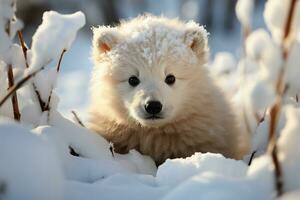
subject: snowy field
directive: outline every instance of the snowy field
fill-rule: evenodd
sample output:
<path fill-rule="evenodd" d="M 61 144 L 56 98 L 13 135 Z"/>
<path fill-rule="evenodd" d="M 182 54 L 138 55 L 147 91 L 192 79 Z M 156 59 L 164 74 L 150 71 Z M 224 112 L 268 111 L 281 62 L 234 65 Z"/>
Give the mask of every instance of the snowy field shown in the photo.
<path fill-rule="evenodd" d="M 264 29 L 254 30 L 251 19 L 253 15 L 253 0 L 239 0 L 235 11 L 243 28 L 244 38 L 242 47 L 243 53 L 240 59 L 236 59 L 230 52 L 221 52 L 216 54 L 209 67 L 211 75 L 230 98 L 243 128 L 246 137 L 251 137 L 252 143 L 250 151 L 243 160 L 228 159 L 219 154 L 205 153 L 198 153 L 186 159 L 169 159 L 157 168 L 152 159 L 133 150 L 128 154 L 123 155 L 115 153 L 112 145 L 103 138 L 87 129 L 78 119 L 72 121 L 62 115 L 61 110 L 65 113 L 77 105 L 76 111 L 82 113 L 86 105 L 86 101 L 73 102 L 79 96 L 88 96 L 89 77 L 82 74 L 81 66 L 90 66 L 89 61 L 78 61 L 77 71 L 60 73 L 60 61 L 67 63 L 77 59 L 76 53 L 71 53 L 73 48 L 84 48 L 85 57 L 89 57 L 89 47 L 83 44 L 87 40 L 76 33 L 85 25 L 85 15 L 81 11 L 66 16 L 52 10 L 44 13 L 42 23 L 33 35 L 31 46 L 26 48 L 18 32 L 24 25 L 15 15 L 15 0 L 0 0 L 0 199 L 26 199 L 31 200 L 52 199 L 162 199 L 167 200 L 180 199 L 252 199 L 261 200 L 276 199 L 293 200 L 300 199 L 300 146 L 300 112 L 298 98 L 300 87 L 300 3 L 296 0 L 268 0 L 263 11 L 263 17 L 266 25 Z M 63 104 L 60 104 L 60 95 L 75 87 L 85 92 L 79 94 L 75 91 L 63 97 Z"/>

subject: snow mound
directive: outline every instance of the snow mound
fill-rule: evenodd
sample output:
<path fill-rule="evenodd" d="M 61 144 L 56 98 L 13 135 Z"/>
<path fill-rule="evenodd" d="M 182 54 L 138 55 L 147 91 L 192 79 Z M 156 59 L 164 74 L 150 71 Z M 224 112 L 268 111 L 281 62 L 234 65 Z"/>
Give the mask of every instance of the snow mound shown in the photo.
<path fill-rule="evenodd" d="M 0 170 L 0 183 L 3 183 L 5 188 L 3 198 L 4 199 L 62 199 L 64 187 L 63 181 L 64 177 L 60 161 L 55 151 L 55 147 L 54 145 L 31 133 L 29 129 L 7 119 L 0 118 L 0 163 L 1 161 Z"/>

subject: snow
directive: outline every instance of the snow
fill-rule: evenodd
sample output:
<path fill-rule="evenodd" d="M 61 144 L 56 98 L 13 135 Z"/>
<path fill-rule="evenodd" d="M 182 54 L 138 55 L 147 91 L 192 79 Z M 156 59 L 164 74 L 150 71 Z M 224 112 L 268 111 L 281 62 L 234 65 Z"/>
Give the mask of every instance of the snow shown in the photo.
<path fill-rule="evenodd" d="M 264 14 L 264 18 L 267 26 L 271 32 L 274 39 L 278 44 L 281 44 L 283 38 L 284 28 L 285 27 L 291 0 L 287 0 L 284 4 L 281 0 L 271 0 L 266 2 L 265 7 Z M 300 6 L 299 2 L 296 2 L 295 8 L 292 25 L 294 27 L 292 31 L 296 33 L 292 34 L 296 34 L 299 33 L 300 27 Z"/>
<path fill-rule="evenodd" d="M 246 175 L 247 167 L 244 162 L 224 158 L 221 154 L 215 154 L 207 153 L 205 154 L 197 153 L 192 156 L 188 158 L 184 159 L 171 159 L 173 160 L 168 159 L 165 163 L 158 168 L 157 175 L 157 180 L 159 184 L 166 185 L 175 186 L 183 182 L 193 176 L 193 175 L 208 172 L 215 174 L 222 174 L 229 177 L 240 177 Z"/>
<path fill-rule="evenodd" d="M 282 163 L 284 163 L 284 169 L 283 173 L 284 173 L 285 190 L 288 191 L 299 190 L 300 184 L 300 175 L 298 172 L 300 165 L 299 161 L 300 159 L 300 150 L 298 142 L 300 138 L 299 134 L 300 128 L 299 120 L 300 120 L 300 108 L 295 108 L 291 106 L 285 107 L 286 113 L 287 122 L 281 133 L 283 135 L 279 139 L 278 143 L 279 149 L 281 153 L 280 155 Z"/>
<path fill-rule="evenodd" d="M 287 83 L 288 83 L 290 88 L 288 88 L 294 92 L 294 94 L 300 91 L 300 80 L 298 76 L 297 76 L 300 72 L 299 66 L 300 60 L 299 54 L 300 48 L 300 41 L 295 41 L 297 42 L 294 42 L 289 51 L 288 60 L 287 58 L 286 67 L 286 71 L 285 78 Z"/>
<path fill-rule="evenodd" d="M 32 130 L 21 125 L 2 119 L 0 125 L 0 153 L 1 164 L 0 169 L 0 178 L 11 187 L 3 194 L 10 199 L 18 199 L 21 195 L 30 199 L 80 199 L 84 198 L 95 199 L 113 199 L 118 198 L 135 199 L 180 199 L 184 197 L 188 199 L 200 198 L 219 199 L 271 199 L 274 193 L 273 182 L 273 174 L 269 157 L 265 156 L 255 159 L 250 167 L 244 162 L 225 158 L 221 155 L 209 153 L 204 154 L 198 153 L 189 158 L 168 160 L 158 168 L 157 172 L 153 161 L 149 158 L 141 155 L 135 151 L 127 155 L 115 154 L 113 158 L 108 148 L 109 144 L 102 137 L 65 119 L 57 113 L 52 116 L 51 126 L 41 126 Z M 69 145 L 81 156 L 76 157 L 69 154 Z"/>
<path fill-rule="evenodd" d="M 86 97 L 88 93 L 75 93 L 68 97 L 66 94 L 57 96 L 55 88 L 58 86 L 59 93 L 65 93 L 72 88 L 87 88 L 88 79 L 83 77 L 81 66 L 88 63 L 78 63 L 78 71 L 66 76 L 67 70 L 62 74 L 57 84 L 56 64 L 63 49 L 69 50 L 79 28 L 83 26 L 85 19 L 83 13 L 79 12 L 68 15 L 62 15 L 50 10 L 44 14 L 43 21 L 34 36 L 32 46 L 28 53 L 30 70 L 36 69 L 48 64 L 47 68 L 42 71 L 35 77 L 34 81 L 43 101 L 47 101 L 53 89 L 49 111 L 41 112 L 30 82 L 17 92 L 20 104 L 21 116 L 21 123 L 12 121 L 13 115 L 10 100 L 0 110 L 0 199 L 141 199 L 260 199 L 264 200 L 276 198 L 273 163 L 270 155 L 266 153 L 270 120 L 269 109 L 275 98 L 274 88 L 279 70 L 283 63 L 281 56 L 281 48 L 276 38 L 282 24 L 273 14 L 288 7 L 288 3 L 278 4 L 279 0 L 268 0 L 265 12 L 265 18 L 272 36 L 270 36 L 267 30 L 259 29 L 250 34 L 245 44 L 246 54 L 242 60 L 227 52 L 219 52 L 208 68 L 214 78 L 232 101 L 233 110 L 240 114 L 245 111 L 252 132 L 243 136 L 252 138 L 251 152 L 242 160 L 228 159 L 219 154 L 207 153 L 197 153 L 187 158 L 169 159 L 157 168 L 153 160 L 135 150 L 123 155 L 110 151 L 111 144 L 99 135 L 65 118 L 56 110 L 62 100 L 64 111 L 78 108 L 75 99 L 80 95 Z M 300 195 L 300 178 L 298 171 L 300 164 L 299 140 L 300 118 L 299 104 L 295 100 L 295 94 L 299 91 L 298 68 L 299 41 L 294 41 L 289 52 L 286 68 L 285 80 L 293 91 L 283 99 L 283 108 L 278 121 L 277 128 L 279 159 L 283 168 L 284 194 L 281 199 L 298 199 Z M 14 17 L 14 8 L 10 7 L 11 0 L 0 0 L 0 97 L 5 96 L 7 87 L 6 72 L 7 63 L 13 65 L 16 80 L 20 80 L 27 72 L 25 62 L 20 46 L 13 43 L 14 33 L 20 27 L 21 22 L 12 25 L 12 34 L 8 36 L 3 28 L 4 21 Z M 252 1 L 240 0 L 236 8 L 239 19 L 245 25 L 251 25 Z M 85 41 L 79 36 L 79 43 L 74 47 L 80 49 Z M 245 126 L 244 117 L 237 118 L 239 125 Z M 250 154 L 255 151 L 255 155 L 250 166 L 248 166 Z M 191 27 L 203 31 L 203 27 L 191 23 Z M 66 61 L 77 57 L 68 57 L 66 53 Z M 81 53 L 85 54 L 88 50 L 84 48 Z M 74 83 L 74 79 L 85 84 Z M 263 115 L 265 120 L 258 121 Z M 293 23 L 298 23 L 298 19 Z"/>
<path fill-rule="evenodd" d="M 34 82 L 39 83 L 41 83 L 40 84 L 37 84 L 37 88 L 39 92 L 40 90 L 41 99 L 45 102 L 49 101 L 48 100 L 48 98 L 55 85 L 57 78 L 58 73 L 57 72 L 55 68 L 50 68 L 52 69 L 46 69 L 37 74 L 34 78 Z M 41 84 L 42 82 L 44 84 Z"/>
<path fill-rule="evenodd" d="M 262 155 L 266 152 L 268 143 L 268 134 L 270 123 L 270 117 L 266 110 L 266 112 L 264 118 L 264 120 L 258 124 L 255 130 L 255 132 L 252 139 L 252 147 L 251 152 L 254 152 L 255 150 L 255 157 L 258 157 Z M 276 132 L 278 137 L 282 130 L 286 122 L 286 117 L 284 113 L 282 113 L 279 118 L 279 120 Z"/>
<path fill-rule="evenodd" d="M 273 104 L 275 98 L 275 94 L 274 87 L 265 82 L 266 81 L 257 80 L 254 85 L 250 88 L 250 96 L 252 107 L 253 110 L 258 111 L 262 111 L 264 110 Z"/>
<path fill-rule="evenodd" d="M 264 79 L 271 82 L 276 81 L 279 71 L 282 66 L 282 59 L 280 47 L 274 43 L 269 35 L 266 31 L 262 29 L 258 29 L 253 32 L 247 37 L 246 42 L 246 53 L 248 57 L 249 58 L 255 60 L 260 66 L 260 76 Z"/>
<path fill-rule="evenodd" d="M 295 191 L 297 192 L 291 192 L 284 195 L 280 198 L 278 199 L 283 200 L 296 200 L 300 198 L 300 191 Z"/>
<path fill-rule="evenodd" d="M 73 14 L 62 15 L 54 11 L 49 11 L 44 13 L 43 18 L 43 22 L 38 28 L 32 39 L 32 44 L 31 48 L 32 52 L 32 61 L 30 67 L 34 69 L 40 68 L 48 64 L 53 60 L 57 60 L 60 56 L 63 51 L 69 49 L 76 36 L 76 32 L 85 24 L 85 15 L 81 12 L 77 12 Z M 43 41 L 43 45 L 39 44 Z M 56 39 L 53 41 L 51 38 Z"/>
<path fill-rule="evenodd" d="M 246 51 L 247 55 L 253 59 L 257 59 L 256 60 L 260 59 L 260 54 L 264 53 L 265 49 L 269 44 L 271 40 L 271 39 L 268 33 L 263 29 L 258 29 L 251 33 L 252 34 L 248 36 L 246 40 Z"/>
<path fill-rule="evenodd" d="M 238 19 L 241 23 L 244 26 L 249 28 L 250 26 L 251 28 L 251 22 L 253 10 L 254 5 L 254 1 L 252 0 L 238 0 L 236 6 L 235 11 L 236 9 L 236 14 Z"/>
<path fill-rule="evenodd" d="M 22 22 L 21 22 L 16 18 L 14 13 L 16 9 L 15 2 L 15 0 L 1 0 L 0 15 L 0 44 L 1 42 L 0 49 L 0 60 L 1 60 L 7 64 L 14 64 L 12 63 L 14 59 L 11 57 L 15 56 L 14 52 L 11 52 L 12 44 L 11 40 L 15 35 L 16 31 L 22 28 Z M 8 22 L 12 20 L 13 18 L 14 20 L 15 21 L 8 23 Z M 6 31 L 6 28 L 8 24 L 8 28 Z"/>
<path fill-rule="evenodd" d="M 236 60 L 235 59 L 232 54 L 231 54 L 227 52 L 220 52 L 216 54 L 213 62 L 210 67 L 212 72 L 215 76 L 219 76 L 223 74 L 229 74 L 235 71 L 237 66 Z"/>
<path fill-rule="evenodd" d="M 31 133 L 29 129 L 7 119 L 0 118 L 0 157 L 1 161 L 0 170 L 0 180 L 4 182 L 6 188 L 2 199 L 62 199 L 63 189 L 63 174 L 60 162 L 54 150 L 56 148 L 49 143 Z M 3 196 L 0 194 L 1 200 Z"/>

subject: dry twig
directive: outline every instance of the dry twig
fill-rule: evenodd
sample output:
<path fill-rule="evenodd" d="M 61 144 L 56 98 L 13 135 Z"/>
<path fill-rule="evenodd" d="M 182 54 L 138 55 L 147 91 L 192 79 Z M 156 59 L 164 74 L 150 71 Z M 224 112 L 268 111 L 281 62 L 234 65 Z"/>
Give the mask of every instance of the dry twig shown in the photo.
<path fill-rule="evenodd" d="M 85 127 L 85 126 L 78 116 L 76 112 L 72 110 L 71 112 L 73 115 L 76 122 L 83 127 Z"/>
<path fill-rule="evenodd" d="M 14 84 L 8 91 L 8 92 L 0 101 L 0 107 L 5 103 L 8 98 L 12 95 L 21 87 L 29 80 L 33 77 L 39 72 L 44 69 L 42 68 L 39 69 L 29 74 L 18 82 L 19 83 Z"/>
<path fill-rule="evenodd" d="M 18 35 L 19 41 L 21 45 L 25 61 L 26 68 L 29 68 L 27 53 L 27 48 L 21 31 L 18 31 Z M 41 96 L 37 88 L 37 87 L 34 82 L 32 82 L 32 86 L 35 93 L 40 106 L 42 112 L 45 111 L 45 107 L 46 103 L 42 100 Z"/>
<path fill-rule="evenodd" d="M 278 149 L 276 143 L 276 129 L 281 110 L 282 102 L 285 91 L 285 84 L 283 79 L 285 72 L 286 62 L 288 55 L 289 46 L 287 41 L 288 41 L 290 35 L 292 22 L 296 3 L 297 0 L 291 0 L 289 9 L 288 16 L 285 26 L 284 32 L 284 36 L 282 42 L 282 56 L 284 61 L 277 79 L 276 86 L 276 90 L 277 96 L 274 104 L 271 108 L 270 113 L 270 118 L 271 118 L 269 130 L 269 136 L 268 151 L 271 155 L 275 170 L 275 184 L 277 192 L 278 197 L 283 194 L 283 179 L 282 168 L 279 161 L 277 153 Z"/>
<path fill-rule="evenodd" d="M 20 113 L 19 108 L 17 95 L 16 91 L 12 94 L 12 98 L 11 99 L 13 111 L 14 117 L 15 120 L 20 121 L 21 114 Z M 14 86 L 14 77 L 13 72 L 12 65 L 9 65 L 7 70 L 8 84 L 8 90 Z"/>
<path fill-rule="evenodd" d="M 22 32 L 20 31 L 16 32 L 18 33 L 18 36 L 22 49 L 25 61 L 26 68 L 29 68 L 28 60 L 27 56 L 27 52 L 28 48 L 27 48 L 23 38 Z"/>
<path fill-rule="evenodd" d="M 57 66 L 56 70 L 57 68 L 57 74 L 60 70 L 61 62 L 64 54 L 66 51 L 66 49 L 63 49 L 62 53 L 61 53 Z"/>
<path fill-rule="evenodd" d="M 248 162 L 248 166 L 250 166 L 252 162 L 252 160 L 253 160 L 256 153 L 256 151 L 253 151 L 250 158 Z"/>
<path fill-rule="evenodd" d="M 16 92 L 14 92 L 11 99 L 13 111 L 14 117 L 15 120 L 20 121 L 20 117 L 21 117 L 19 109 L 18 100 Z M 12 66 L 10 63 L 8 66 L 7 72 L 8 82 L 8 90 L 14 86 L 14 78 Z M 10 36 L 11 31 L 10 28 L 11 22 L 9 19 L 6 24 L 5 30 L 7 35 Z M 10 6 L 14 6 L 13 4 Z"/>
<path fill-rule="evenodd" d="M 112 142 L 110 142 L 109 145 L 109 149 L 111 153 L 113 158 L 115 158 L 114 150 L 114 146 Z"/>
<path fill-rule="evenodd" d="M 50 110 L 50 106 L 53 90 L 54 89 L 53 85 L 52 85 L 50 93 L 48 97 L 47 104 L 45 106 L 45 110 L 48 111 Z M 59 73 L 60 69 L 61 62 L 64 54 L 66 51 L 64 48 L 60 56 L 56 69 L 57 73 Z"/>

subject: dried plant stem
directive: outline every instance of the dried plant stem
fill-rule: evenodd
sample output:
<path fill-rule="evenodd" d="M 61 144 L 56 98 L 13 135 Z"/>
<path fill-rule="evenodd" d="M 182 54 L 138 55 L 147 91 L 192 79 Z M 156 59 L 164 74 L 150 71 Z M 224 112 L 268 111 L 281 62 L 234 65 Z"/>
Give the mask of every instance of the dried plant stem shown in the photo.
<path fill-rule="evenodd" d="M 276 84 L 276 90 L 277 96 L 274 104 L 271 108 L 270 113 L 270 118 L 271 118 L 269 130 L 269 136 L 268 151 L 271 155 L 275 170 L 275 184 L 278 198 L 283 194 L 283 176 L 281 164 L 280 164 L 277 153 L 278 149 L 276 143 L 276 129 L 278 121 L 280 114 L 282 104 L 282 100 L 285 93 L 285 84 L 283 78 L 284 78 L 287 56 L 288 58 L 288 52 L 289 46 L 287 41 L 288 41 L 290 35 L 292 22 L 296 3 L 297 0 L 291 0 L 287 20 L 285 26 L 284 32 L 284 36 L 282 42 L 282 50 L 283 64 L 279 73 Z"/>
<path fill-rule="evenodd" d="M 44 111 L 48 111 L 47 117 L 48 119 L 48 123 L 50 119 L 50 113 L 51 105 L 50 107 L 53 92 L 54 86 L 52 85 L 51 87 L 50 94 L 49 94 L 47 102 L 44 108 Z M 60 67 L 63 56 L 66 51 L 66 49 L 63 49 L 63 50 L 60 56 L 56 69 L 57 74 L 59 73 L 60 69 Z"/>
<path fill-rule="evenodd" d="M 243 40 L 242 44 L 243 46 L 242 45 L 243 51 L 243 55 L 246 56 L 246 40 L 250 33 L 251 33 L 251 29 L 250 25 L 246 26 L 243 26 L 242 29 L 242 40 Z"/>
<path fill-rule="evenodd" d="M 253 160 L 256 153 L 256 151 L 253 151 L 250 158 L 248 162 L 248 166 L 250 166 Z"/>
<path fill-rule="evenodd" d="M 111 153 L 113 158 L 115 158 L 114 147 L 114 145 L 111 141 L 109 144 L 109 149 Z"/>
<path fill-rule="evenodd" d="M 50 93 L 48 97 L 47 103 L 45 107 L 45 111 L 50 111 L 50 106 L 53 90 L 54 89 L 53 85 L 52 85 Z M 56 69 L 57 73 L 59 73 L 60 69 L 61 62 L 64 54 L 66 51 L 64 48 L 60 56 Z M 49 116 L 49 113 L 48 114 Z"/>
<path fill-rule="evenodd" d="M 17 94 L 15 91 L 12 95 L 11 99 L 13 111 L 14 117 L 15 120 L 20 121 L 21 114 L 20 114 L 18 102 Z M 12 65 L 8 65 L 7 73 L 8 81 L 8 90 L 14 86 L 14 77 L 13 72 Z"/>
<path fill-rule="evenodd" d="M 27 53 L 28 48 L 26 46 L 25 42 L 23 38 L 23 35 L 21 31 L 18 31 L 18 35 L 19 41 L 21 45 L 25 61 L 25 64 L 26 68 L 29 68 Z M 39 92 L 37 88 L 37 87 L 34 82 L 32 82 L 32 86 L 35 93 L 40 106 L 42 112 L 45 111 L 45 107 L 46 103 L 44 102 L 43 101 Z"/>
<path fill-rule="evenodd" d="M 27 52 L 28 48 L 27 48 L 23 38 L 22 32 L 20 31 L 16 32 L 18 33 L 18 36 L 22 49 L 25 61 L 26 68 L 29 68 L 28 60 L 27 56 Z"/>
<path fill-rule="evenodd" d="M 14 117 L 15 120 L 20 121 L 20 117 L 21 117 L 19 109 L 18 100 L 16 92 L 14 92 L 12 93 L 12 97 L 11 99 L 13 111 Z M 8 66 L 7 72 L 8 82 L 8 90 L 9 90 L 14 87 L 14 78 L 12 66 L 10 63 Z M 11 22 L 9 19 L 6 23 L 5 28 L 6 33 L 9 37 L 10 36 L 11 32 L 10 28 Z M 14 5 L 15 4 L 10 5 L 13 7 Z"/>
<path fill-rule="evenodd" d="M 32 86 L 35 93 L 40 106 L 42 112 L 46 111 L 45 110 L 45 105 L 46 105 L 44 101 L 43 101 L 39 92 L 37 88 L 37 87 L 33 81 Z"/>
<path fill-rule="evenodd" d="M 73 114 L 74 118 L 78 124 L 82 126 L 82 127 L 86 127 L 85 126 L 78 116 L 76 112 L 72 110 L 71 113 Z"/>
<path fill-rule="evenodd" d="M 11 96 L 21 87 L 29 80 L 33 77 L 39 72 L 44 69 L 42 68 L 39 69 L 29 74 L 18 82 L 19 83 L 14 84 L 11 88 L 8 89 L 8 93 L 0 100 L 0 107 L 5 103 L 7 99 Z"/>
<path fill-rule="evenodd" d="M 57 70 L 58 73 L 60 70 L 61 63 L 63 56 L 66 51 L 66 49 L 63 49 L 63 50 L 60 56 L 57 66 L 56 70 Z"/>
<path fill-rule="evenodd" d="M 269 129 L 269 134 L 268 151 L 271 155 L 274 166 L 275 172 L 275 183 L 277 194 L 278 197 L 282 195 L 283 193 L 283 187 L 282 168 L 279 162 L 277 154 L 276 135 L 276 129 L 280 112 L 281 108 L 281 97 L 280 99 L 279 95 L 275 103 L 272 107 L 270 111 L 270 117 L 271 119 Z"/>

